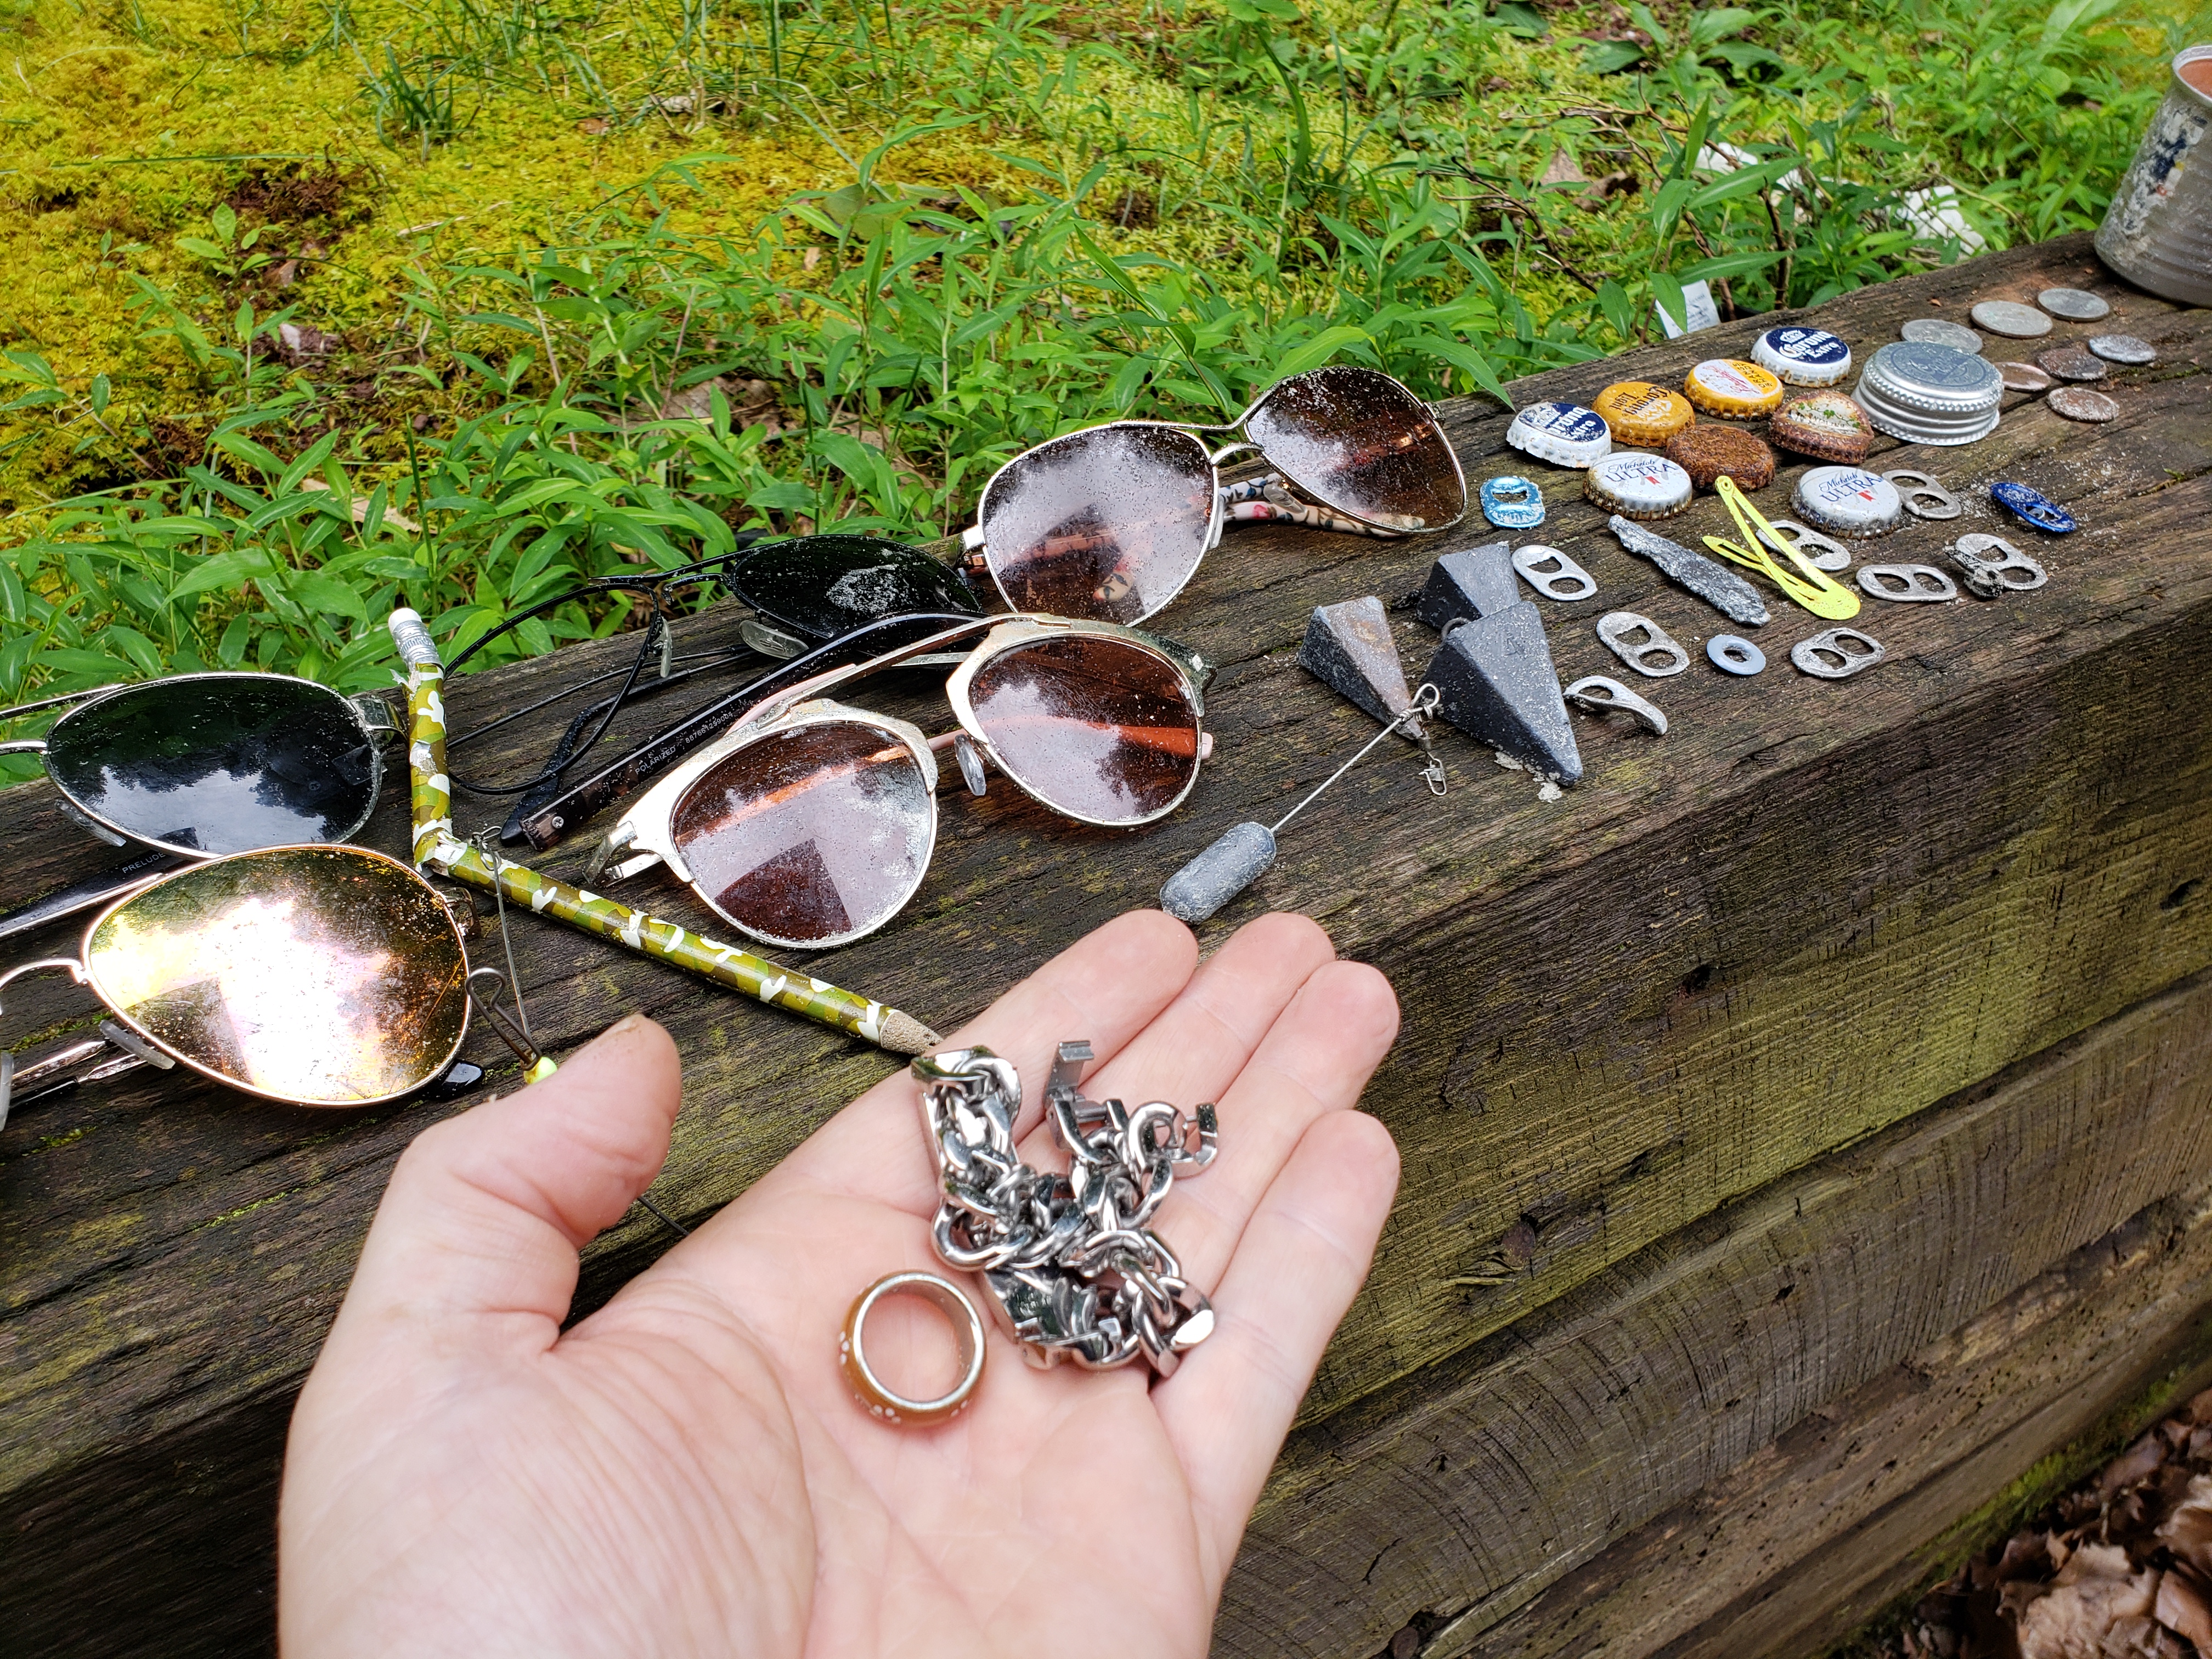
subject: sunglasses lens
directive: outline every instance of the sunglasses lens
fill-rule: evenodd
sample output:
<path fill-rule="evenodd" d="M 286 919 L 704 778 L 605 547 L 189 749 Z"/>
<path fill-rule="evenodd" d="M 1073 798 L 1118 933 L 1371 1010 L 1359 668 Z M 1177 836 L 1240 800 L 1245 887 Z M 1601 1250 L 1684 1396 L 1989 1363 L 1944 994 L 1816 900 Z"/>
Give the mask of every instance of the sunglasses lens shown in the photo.
<path fill-rule="evenodd" d="M 825 535 L 805 538 L 764 548 L 744 559 L 732 584 L 741 600 L 808 640 L 822 642 L 884 617 L 923 612 L 975 614 L 981 607 L 955 571 L 927 554 L 901 544 L 861 536 Z"/>
<path fill-rule="evenodd" d="M 780 944 L 812 947 L 838 942 L 882 925 L 913 896 L 927 869 L 935 835 L 934 799 L 928 780 L 903 740 L 877 726 L 837 720 L 772 734 L 731 755 L 703 774 L 678 802 L 670 819 L 672 837 L 699 891 L 719 913 L 754 936 Z"/>
<path fill-rule="evenodd" d="M 1249 434 L 1296 487 L 1324 505 L 1387 527 L 1412 531 L 1439 528 L 1461 518 L 1467 508 L 1465 487 L 1451 451 L 1426 404 L 1389 378 L 1368 369 L 1340 364 L 1291 378 L 1270 392 L 1246 424 Z"/>
<path fill-rule="evenodd" d="M 1011 462 L 987 487 L 980 514 L 989 567 L 1010 604 L 1018 611 L 1127 623 L 1140 621 L 1164 607 L 1186 584 L 1205 551 L 1214 507 L 1214 474 L 1204 447 L 1194 436 L 1170 428 L 1129 425 L 1096 428 L 1054 441 Z"/>
<path fill-rule="evenodd" d="M 169 1052 L 253 1091 L 306 1105 L 353 1106 L 401 1094 L 437 1075 L 457 1051 L 467 1023 L 466 964 L 455 923 L 428 884 L 398 861 L 351 847 L 276 848 L 191 866 L 165 878 L 119 904 L 94 927 L 86 954 L 92 984 L 104 1000 Z"/>
<path fill-rule="evenodd" d="M 287 844 L 342 841 L 357 830 L 374 805 L 379 757 L 346 700 L 323 687 L 277 676 L 247 673 L 185 678 L 140 686 L 100 699 L 62 718 L 48 734 L 46 764 L 58 784 L 82 806 L 134 836 L 216 855 Z"/>
<path fill-rule="evenodd" d="M 1199 764 L 1200 719 L 1175 670 L 1149 653 L 1119 640 L 1076 637 L 1024 644 L 992 659 L 979 669 L 970 683 L 969 699 L 976 720 L 1011 776 L 1045 804 L 1081 819 L 1115 825 L 1136 825 L 1161 816 L 1179 803 L 1194 780 Z"/>

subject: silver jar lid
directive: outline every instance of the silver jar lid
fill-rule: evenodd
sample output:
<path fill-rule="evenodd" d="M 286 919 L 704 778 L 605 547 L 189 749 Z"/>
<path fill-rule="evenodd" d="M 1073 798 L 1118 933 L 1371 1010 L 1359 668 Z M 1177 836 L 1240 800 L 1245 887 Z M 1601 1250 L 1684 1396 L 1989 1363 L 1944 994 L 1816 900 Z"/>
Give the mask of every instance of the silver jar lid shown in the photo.
<path fill-rule="evenodd" d="M 1998 367 L 1982 357 L 1936 343 L 1908 341 L 1882 346 L 1870 359 L 1855 394 L 1875 427 L 1904 441 L 1954 446 L 1974 441 L 1996 428 L 2004 386 Z"/>

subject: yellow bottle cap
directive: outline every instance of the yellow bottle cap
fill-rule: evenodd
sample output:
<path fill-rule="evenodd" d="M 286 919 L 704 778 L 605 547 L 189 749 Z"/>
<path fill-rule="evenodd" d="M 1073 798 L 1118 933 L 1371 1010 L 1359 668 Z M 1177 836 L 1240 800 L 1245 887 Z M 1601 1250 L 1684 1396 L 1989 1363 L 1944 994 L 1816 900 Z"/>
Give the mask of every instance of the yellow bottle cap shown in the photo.
<path fill-rule="evenodd" d="M 1656 447 L 1695 422 L 1695 412 L 1683 395 L 1647 382 L 1626 381 L 1607 386 L 1595 400 L 1594 408 L 1606 420 L 1616 443 L 1641 447 Z"/>
<path fill-rule="evenodd" d="M 1688 400 L 1701 410 L 1726 418 L 1744 419 L 1765 414 L 1779 406 L 1785 391 L 1782 382 L 1774 374 L 1748 361 L 1714 359 L 1699 363 L 1688 374 L 1684 389 Z"/>

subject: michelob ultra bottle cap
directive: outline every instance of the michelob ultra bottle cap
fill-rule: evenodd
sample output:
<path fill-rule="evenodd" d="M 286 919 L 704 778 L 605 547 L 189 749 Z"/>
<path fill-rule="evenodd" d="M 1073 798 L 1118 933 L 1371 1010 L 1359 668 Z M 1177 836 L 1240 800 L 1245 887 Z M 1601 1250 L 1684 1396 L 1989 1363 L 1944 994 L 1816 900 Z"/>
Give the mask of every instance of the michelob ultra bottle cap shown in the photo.
<path fill-rule="evenodd" d="M 1685 397 L 1664 387 L 1639 380 L 1612 384 L 1599 394 L 1594 406 L 1611 430 L 1613 439 L 1621 444 L 1642 447 L 1660 446 L 1696 421 L 1695 412 Z"/>
<path fill-rule="evenodd" d="M 1869 539 L 1890 532 L 1902 521 L 1903 502 L 1897 488 L 1883 477 L 1859 467 L 1832 465 L 1815 468 L 1805 474 L 1796 487 L 1795 503 L 1800 514 L 1817 528 L 1835 536 L 1853 539 Z"/>
<path fill-rule="evenodd" d="M 1688 507 L 1694 494 L 1693 481 L 1686 468 L 1665 457 L 1627 450 L 1612 454 L 1594 464 L 1585 474 L 1583 490 L 1586 498 L 1603 510 L 1642 521 L 1666 519 Z"/>
<path fill-rule="evenodd" d="M 1800 326 L 1784 326 L 1766 331 L 1756 338 L 1752 350 L 1754 362 L 1791 386 L 1821 388 L 1838 383 L 1850 369 L 1853 356 L 1848 344 L 1838 336 L 1826 331 Z"/>
<path fill-rule="evenodd" d="M 1564 467 L 1585 468 L 1610 452 L 1613 441 L 1607 423 L 1595 410 L 1579 405 L 1558 401 L 1532 404 L 1517 412 L 1505 434 L 1508 444 L 1542 460 Z"/>
<path fill-rule="evenodd" d="M 1780 404 L 1784 395 L 1783 383 L 1773 373 L 1751 362 L 1715 359 L 1698 363 L 1686 376 L 1684 390 L 1687 398 L 1699 410 L 1724 418 L 1746 419 L 1765 414 Z"/>

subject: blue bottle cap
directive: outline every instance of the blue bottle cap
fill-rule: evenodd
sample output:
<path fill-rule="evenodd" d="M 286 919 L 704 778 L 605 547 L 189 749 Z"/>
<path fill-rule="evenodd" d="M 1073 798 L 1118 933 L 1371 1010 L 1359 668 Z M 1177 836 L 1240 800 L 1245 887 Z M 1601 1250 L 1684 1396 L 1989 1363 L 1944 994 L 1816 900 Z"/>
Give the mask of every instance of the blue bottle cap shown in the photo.
<path fill-rule="evenodd" d="M 1851 367 L 1852 356 L 1849 344 L 1831 331 L 1800 326 L 1785 326 L 1769 330 L 1757 337 L 1753 348 L 1753 360 L 1789 384 L 1808 386 L 1826 386 L 1839 383 Z"/>
<path fill-rule="evenodd" d="M 2078 527 L 2075 520 L 2065 510 L 2027 486 L 2015 483 L 2001 481 L 1990 485 L 1991 498 L 2033 526 L 2055 533 L 2071 532 Z"/>
<path fill-rule="evenodd" d="M 1528 406 L 1517 413 L 1505 433 L 1508 444 L 1542 460 L 1565 467 L 1586 468 L 1609 453 L 1612 447 L 1611 430 L 1599 413 L 1584 406 L 1560 402 L 1544 402 Z"/>
<path fill-rule="evenodd" d="M 1485 481 L 1480 487 L 1480 502 L 1485 516 L 1492 525 L 1510 529 L 1524 529 L 1538 526 L 1544 521 L 1546 509 L 1540 489 L 1532 482 L 1518 476 L 1508 475 Z"/>

